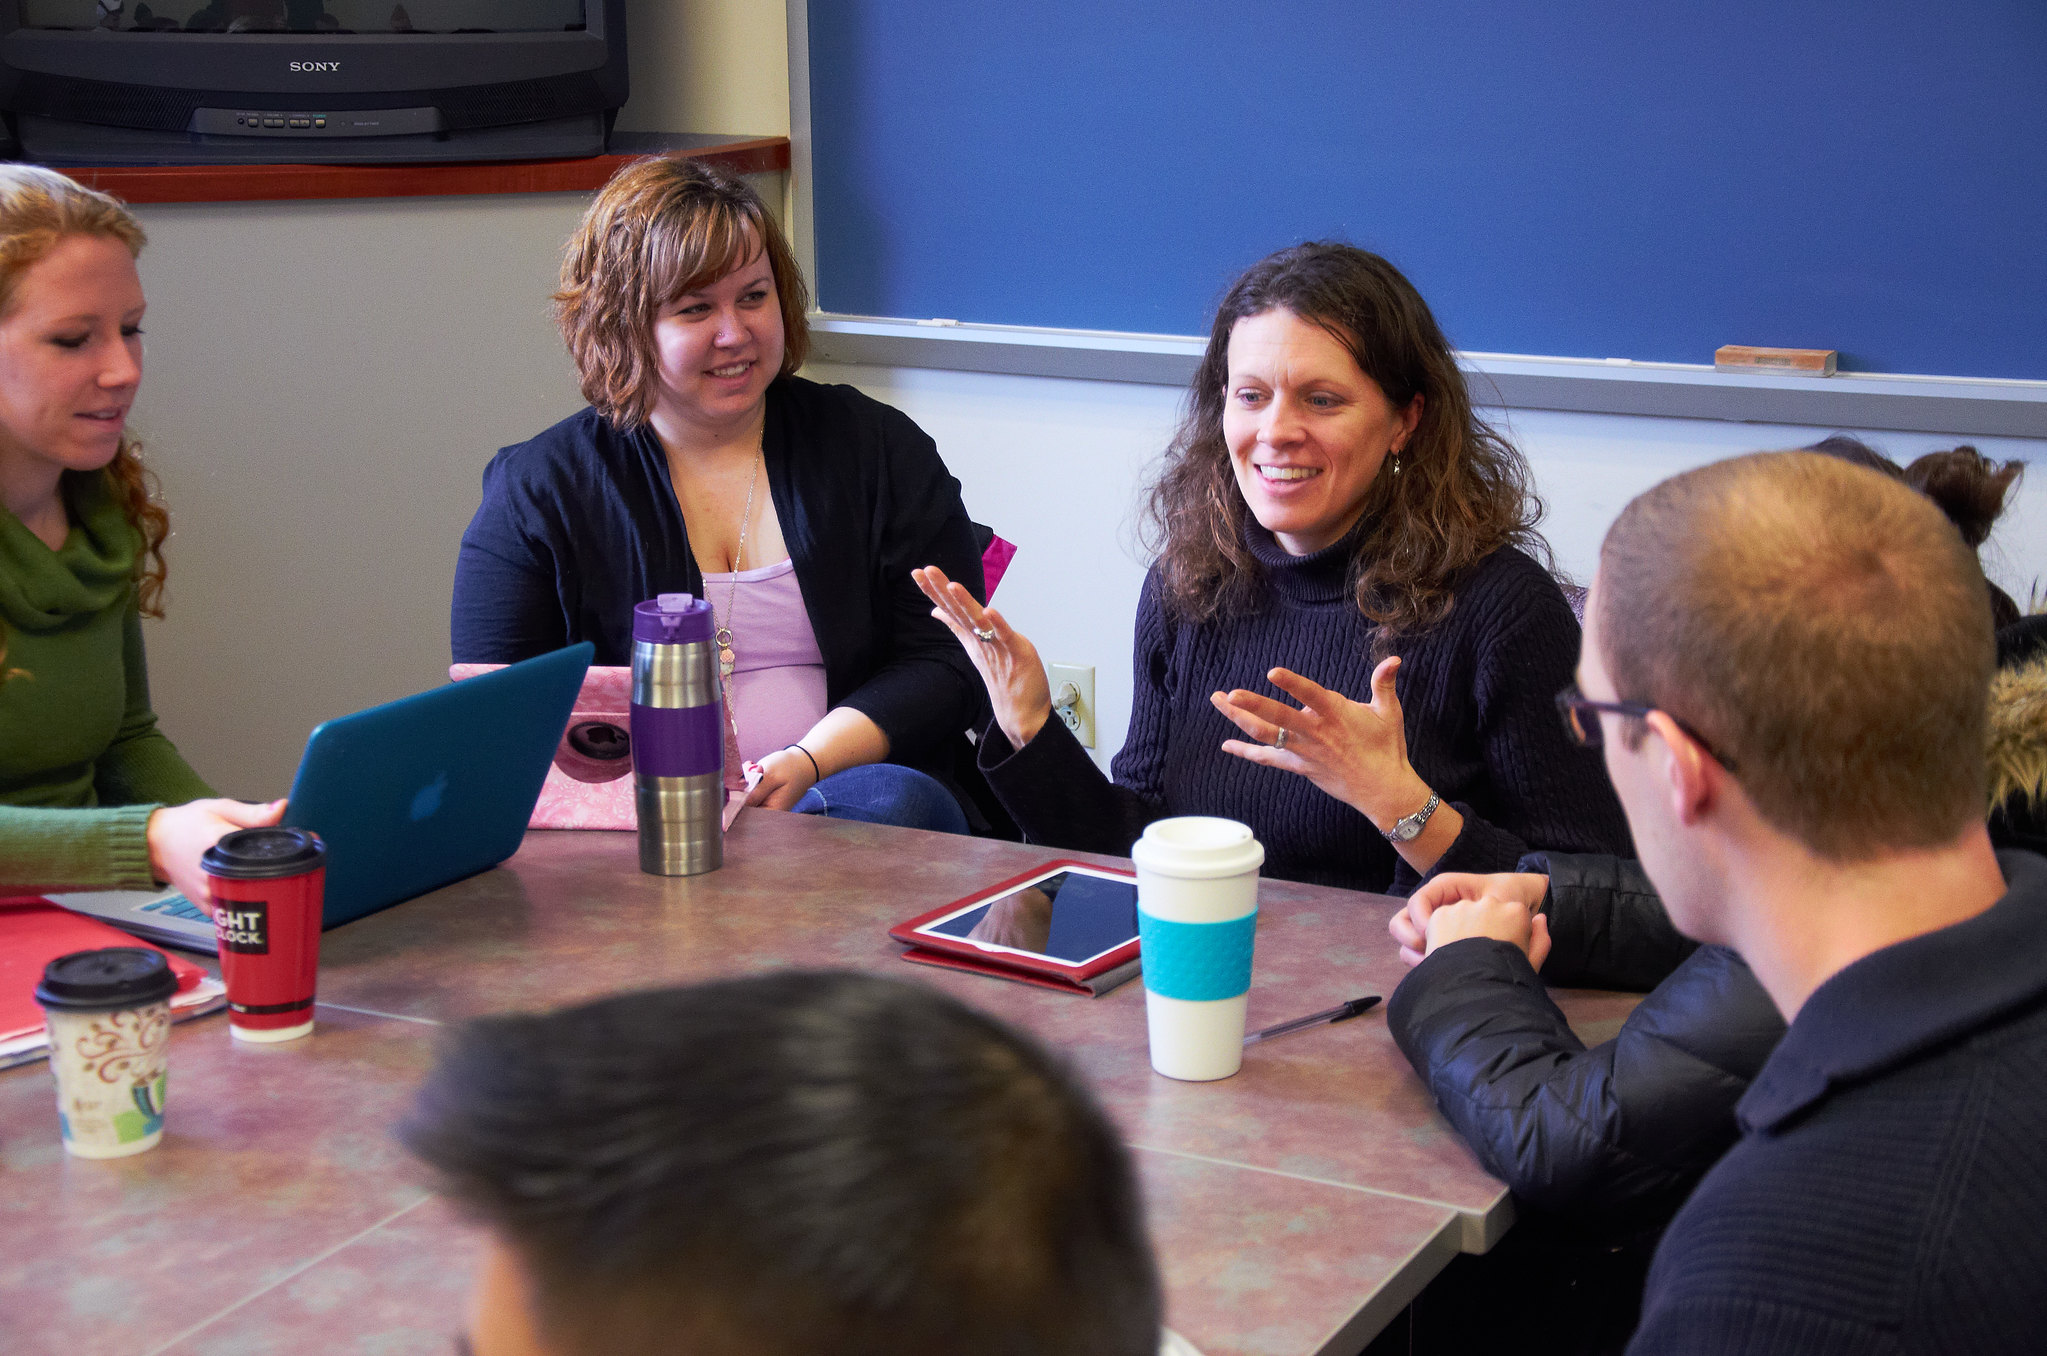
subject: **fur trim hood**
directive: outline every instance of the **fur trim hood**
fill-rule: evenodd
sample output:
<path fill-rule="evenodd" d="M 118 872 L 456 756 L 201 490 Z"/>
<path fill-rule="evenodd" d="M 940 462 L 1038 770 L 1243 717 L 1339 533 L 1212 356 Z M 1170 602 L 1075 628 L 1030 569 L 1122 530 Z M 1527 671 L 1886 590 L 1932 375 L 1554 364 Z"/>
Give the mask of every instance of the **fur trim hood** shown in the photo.
<path fill-rule="evenodd" d="M 2047 806 L 2047 653 L 2031 661 L 1998 671 L 1991 686 L 1988 736 L 1989 804 L 1994 808 L 2021 794 Z"/>

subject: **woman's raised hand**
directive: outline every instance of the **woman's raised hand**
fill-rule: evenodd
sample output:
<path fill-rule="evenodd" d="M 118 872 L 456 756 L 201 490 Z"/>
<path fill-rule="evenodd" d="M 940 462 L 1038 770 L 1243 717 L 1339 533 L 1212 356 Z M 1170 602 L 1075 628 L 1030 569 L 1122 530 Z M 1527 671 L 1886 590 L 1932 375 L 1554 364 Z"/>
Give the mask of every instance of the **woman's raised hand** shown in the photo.
<path fill-rule="evenodd" d="M 1045 671 L 1034 644 L 1008 626 L 998 611 L 982 607 L 967 590 L 934 566 L 914 570 L 911 577 L 933 605 L 933 616 L 951 629 L 980 673 L 991 699 L 997 725 L 1014 748 L 1021 749 L 1037 734 L 1051 714 L 1051 696 Z"/>
<path fill-rule="evenodd" d="M 1269 671 L 1268 679 L 1302 704 L 1297 708 L 1243 689 L 1211 695 L 1212 704 L 1255 742 L 1224 741 L 1223 750 L 1253 762 L 1302 775 L 1333 797 L 1359 810 L 1383 829 L 1426 801 L 1430 791 L 1408 761 L 1402 711 L 1394 684 L 1400 658 L 1382 660 L 1373 673 L 1371 702 L 1361 704 L 1282 667 Z"/>

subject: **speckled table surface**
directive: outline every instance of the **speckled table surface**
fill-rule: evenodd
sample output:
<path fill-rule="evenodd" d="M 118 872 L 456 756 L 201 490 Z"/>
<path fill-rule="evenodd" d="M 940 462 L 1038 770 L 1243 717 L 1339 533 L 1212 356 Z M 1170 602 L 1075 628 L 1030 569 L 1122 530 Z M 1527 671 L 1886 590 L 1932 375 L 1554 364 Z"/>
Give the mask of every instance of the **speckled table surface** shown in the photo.
<path fill-rule="evenodd" d="M 1357 1352 L 1461 1247 L 1483 1248 L 1511 1222 L 1511 1203 L 1440 1117 L 1387 1034 L 1381 1012 L 1250 1048 L 1240 1074 L 1217 1084 L 1178 1084 L 1149 1070 L 1141 984 L 1092 999 L 902 963 L 888 926 L 1062 854 L 1038 848 L 751 812 L 734 825 L 722 871 L 682 880 L 642 876 L 630 833 L 535 833 L 505 866 L 325 935 L 316 1033 L 281 1047 L 236 1044 L 219 1016 L 174 1029 L 167 1134 L 159 1149 L 112 1163 L 67 1160 L 57 1138 L 50 1074 L 39 1064 L 0 1073 L 0 1350 L 76 1356 L 313 1351 L 384 1356 L 446 1352 L 462 1318 L 473 1240 L 404 1157 L 388 1130 L 428 1064 L 439 1025 L 483 1012 L 551 1007 L 606 993 L 782 967 L 851 967 L 932 984 L 1034 1032 L 1069 1056 L 1094 1085 L 1136 1151 L 1166 1282 L 1170 1323 L 1210 1356 Z M 1268 880 L 1263 885 L 1249 1023 L 1255 1027 L 1393 988 L 1403 971 L 1384 929 L 1392 899 Z M 1558 995 L 1587 1039 L 1604 1036 L 1634 1001 L 1622 996 Z"/>

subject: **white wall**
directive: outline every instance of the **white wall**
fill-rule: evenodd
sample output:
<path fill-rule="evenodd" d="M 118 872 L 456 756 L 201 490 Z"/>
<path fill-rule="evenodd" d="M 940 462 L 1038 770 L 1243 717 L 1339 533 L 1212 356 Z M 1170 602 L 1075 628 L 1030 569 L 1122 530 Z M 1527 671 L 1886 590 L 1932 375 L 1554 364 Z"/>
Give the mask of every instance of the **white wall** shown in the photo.
<path fill-rule="evenodd" d="M 1032 638 L 1047 662 L 1091 664 L 1097 668 L 1098 761 L 1113 753 L 1127 728 L 1131 687 L 1129 634 L 1144 566 L 1133 536 L 1144 475 L 1169 438 L 1180 407 L 1180 393 L 1163 387 L 892 368 L 812 366 L 809 376 L 852 384 L 906 411 L 931 433 L 963 488 L 969 512 L 1020 546 L 995 602 L 1010 622 Z M 1489 412 L 1529 456 L 1550 511 L 1543 529 L 1565 572 L 1589 581 L 1605 529 L 1631 497 L 1671 474 L 1730 454 L 1809 444 L 1837 430 L 1680 419 L 1657 419 L 1523 410 Z M 2023 603 L 2037 580 L 2047 603 L 2047 443 L 1975 438 L 1985 455 L 2029 460 L 2033 471 L 1984 555 L 1988 573 Z M 1863 432 L 1861 437 L 1901 460 L 1959 441 L 1930 435 Z"/>
<path fill-rule="evenodd" d="M 790 110 L 785 7 L 776 0 L 633 0 L 628 6 L 631 97 L 617 124 L 628 130 L 713 132 L 758 136 L 790 134 Z"/>
<path fill-rule="evenodd" d="M 199 770 L 224 791 L 252 797 L 284 793 L 309 729 L 323 719 L 445 681 L 448 600 L 457 540 L 476 504 L 481 465 L 497 447 L 530 436 L 579 406 L 573 373 L 548 318 L 546 294 L 581 201 L 567 194 L 530 197 L 150 207 L 141 213 L 152 238 L 141 265 L 149 303 L 146 374 L 133 419 L 163 480 L 173 523 L 167 620 L 148 627 L 153 691 L 163 726 Z"/>

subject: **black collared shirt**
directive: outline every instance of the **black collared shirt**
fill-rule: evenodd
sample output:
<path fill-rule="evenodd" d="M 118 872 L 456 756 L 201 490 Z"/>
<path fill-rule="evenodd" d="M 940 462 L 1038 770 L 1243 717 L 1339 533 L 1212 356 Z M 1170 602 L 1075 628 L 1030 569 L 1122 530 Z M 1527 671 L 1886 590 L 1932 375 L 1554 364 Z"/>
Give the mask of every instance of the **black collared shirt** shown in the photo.
<path fill-rule="evenodd" d="M 1975 918 L 1881 950 L 1840 971 L 1812 994 L 1736 1110 L 1744 1137 L 1705 1178 L 1671 1226 L 1652 1267 L 1642 1321 L 1629 1352 L 1854 1353 L 1951 1351 L 1983 1356 L 2047 1350 L 2047 858 L 2012 851 L 1998 855 L 2009 890 L 1995 906 Z"/>

